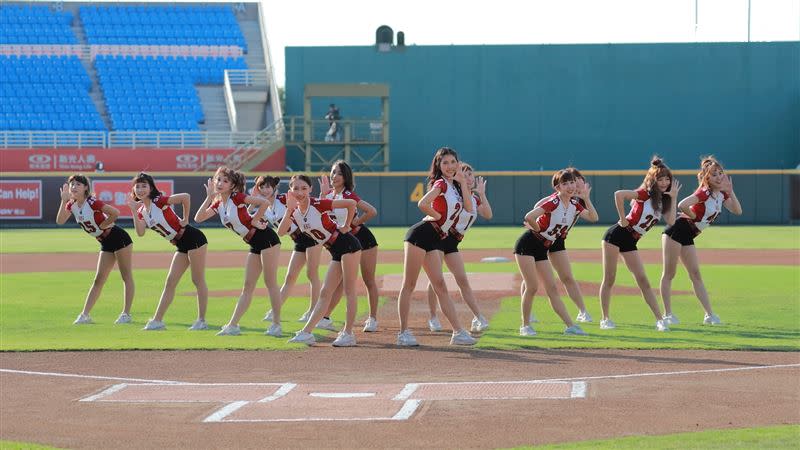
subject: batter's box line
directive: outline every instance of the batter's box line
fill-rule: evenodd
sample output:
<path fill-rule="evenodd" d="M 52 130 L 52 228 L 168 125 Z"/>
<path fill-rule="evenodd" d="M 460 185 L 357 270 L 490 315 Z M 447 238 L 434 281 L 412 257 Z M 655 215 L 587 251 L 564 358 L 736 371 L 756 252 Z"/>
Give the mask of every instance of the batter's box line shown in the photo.
<path fill-rule="evenodd" d="M 581 398 L 585 397 L 586 385 L 585 381 L 551 380 L 519 380 L 517 381 L 474 381 L 452 382 L 431 382 L 409 383 L 392 399 L 400 401 L 410 399 L 417 390 L 422 386 L 444 386 L 467 385 L 488 385 L 511 384 L 566 384 L 571 383 L 571 393 L 570 397 L 548 397 L 551 398 Z M 473 398 L 467 397 L 458 397 L 451 400 L 477 400 L 530 399 L 530 397 L 477 397 Z M 436 399 L 440 401 L 446 399 Z"/>
<path fill-rule="evenodd" d="M 139 386 L 172 388 L 177 387 L 206 386 L 281 386 L 274 394 L 258 401 L 260 402 L 268 402 L 283 396 L 297 386 L 295 383 L 162 383 L 119 383 L 111 386 L 100 392 L 78 400 L 82 402 L 151 403 L 219 403 L 219 400 L 132 400 L 128 399 L 124 400 L 108 400 L 104 398 L 130 387 Z"/>
<path fill-rule="evenodd" d="M 225 420 L 225 418 L 250 403 L 249 401 L 236 401 L 228 404 L 210 415 L 202 421 L 206 423 L 223 422 L 229 422 L 232 420 Z M 280 388 L 273 394 L 258 401 L 257 403 L 266 403 L 274 401 L 285 396 L 295 388 L 297 387 L 297 383 L 282 383 Z"/>
<path fill-rule="evenodd" d="M 284 419 L 227 419 L 223 418 L 245 406 L 249 402 L 239 402 L 230 404 L 205 419 L 204 422 L 233 423 L 251 423 L 274 422 L 297 422 L 346 421 L 402 421 L 407 420 L 416 412 L 423 400 L 406 400 L 398 412 L 391 417 L 378 417 L 344 418 L 315 417 Z"/>

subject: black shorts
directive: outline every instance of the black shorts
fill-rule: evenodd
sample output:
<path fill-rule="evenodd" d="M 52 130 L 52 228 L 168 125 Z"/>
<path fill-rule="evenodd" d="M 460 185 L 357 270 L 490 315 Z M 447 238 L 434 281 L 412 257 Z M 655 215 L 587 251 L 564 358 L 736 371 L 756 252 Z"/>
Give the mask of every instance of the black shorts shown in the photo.
<path fill-rule="evenodd" d="M 316 241 L 308 235 L 297 230 L 290 236 L 294 243 L 294 251 L 296 252 L 305 253 L 307 249 L 319 245 Z"/>
<path fill-rule="evenodd" d="M 365 225 L 361 225 L 359 228 L 357 233 L 353 233 L 355 237 L 359 240 L 362 250 L 368 250 L 378 246 L 376 239 L 372 232 Z"/>
<path fill-rule="evenodd" d="M 183 234 L 179 240 L 174 243 L 177 249 L 177 252 L 186 254 L 191 250 L 197 249 L 208 243 L 207 239 L 202 231 L 189 225 L 184 228 Z"/>
<path fill-rule="evenodd" d="M 441 240 L 439 250 L 443 252 L 445 255 L 453 253 L 458 252 L 458 246 L 461 241 L 451 234 L 446 237 L 445 239 Z"/>
<path fill-rule="evenodd" d="M 280 239 L 276 233 L 272 228 L 267 228 L 265 229 L 256 229 L 256 230 L 248 242 L 250 246 L 249 253 L 260 255 L 261 251 L 263 250 L 280 244 Z"/>
<path fill-rule="evenodd" d="M 442 238 L 434 223 L 427 221 L 421 221 L 409 228 L 405 236 L 404 242 L 405 241 L 428 252 L 441 249 L 442 242 Z"/>
<path fill-rule="evenodd" d="M 356 237 L 349 233 L 338 233 L 338 234 L 335 240 L 332 244 L 324 244 L 330 253 L 333 261 L 340 261 L 343 255 L 356 252 L 361 250 L 361 245 Z"/>
<path fill-rule="evenodd" d="M 637 240 L 628 228 L 620 226 L 619 224 L 615 224 L 607 230 L 603 238 L 603 240 L 614 246 L 618 247 L 620 252 L 623 253 L 638 250 L 637 245 Z"/>
<path fill-rule="evenodd" d="M 673 225 L 667 226 L 663 233 L 670 237 L 673 240 L 684 246 L 694 245 L 694 238 L 700 233 L 689 219 L 683 218 L 678 218 Z"/>
<path fill-rule="evenodd" d="M 101 252 L 109 252 L 113 253 L 124 248 L 133 243 L 129 234 L 122 228 L 116 225 L 109 229 L 108 228 L 109 233 L 99 241 L 101 244 Z"/>
<path fill-rule="evenodd" d="M 548 252 L 552 253 L 566 250 L 565 245 L 565 239 L 560 237 L 559 237 L 552 243 L 548 249 Z"/>
<path fill-rule="evenodd" d="M 552 245 L 545 239 L 539 236 L 534 232 L 530 230 L 526 230 L 518 239 L 515 245 L 514 252 L 515 254 L 534 257 L 535 261 L 542 261 L 548 259 L 548 248 Z"/>

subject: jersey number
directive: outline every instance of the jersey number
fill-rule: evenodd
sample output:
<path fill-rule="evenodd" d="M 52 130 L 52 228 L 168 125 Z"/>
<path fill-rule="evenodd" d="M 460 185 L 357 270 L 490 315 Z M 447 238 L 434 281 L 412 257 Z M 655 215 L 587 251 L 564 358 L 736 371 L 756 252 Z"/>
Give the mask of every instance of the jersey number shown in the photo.
<path fill-rule="evenodd" d="M 474 220 L 476 216 L 472 215 L 473 216 L 470 216 L 468 221 L 465 227 L 464 226 L 464 231 L 466 231 L 470 226 Z"/>
<path fill-rule="evenodd" d="M 91 221 L 86 221 L 84 222 L 79 222 L 79 225 L 88 233 L 93 233 L 97 231 L 97 230 L 94 226 Z"/>
<path fill-rule="evenodd" d="M 715 213 L 710 216 L 709 216 L 707 220 L 709 224 L 712 224 L 716 219 L 719 216 L 720 212 L 715 212 Z"/>
<path fill-rule="evenodd" d="M 152 230 L 156 232 L 163 237 L 167 237 L 170 233 L 160 224 L 156 223 L 154 226 L 150 227 Z"/>
<path fill-rule="evenodd" d="M 556 237 L 556 236 L 561 234 L 562 228 L 567 228 L 563 225 L 555 225 L 555 227 L 547 233 L 548 235 Z"/>
<path fill-rule="evenodd" d="M 640 225 L 645 231 L 649 231 L 659 220 L 658 218 L 655 218 L 651 215 L 647 215 L 645 218 L 644 222 Z"/>
<path fill-rule="evenodd" d="M 326 238 L 325 234 L 319 230 L 315 229 L 309 229 L 308 232 L 313 235 L 316 239 L 320 241 L 324 241 Z"/>
<path fill-rule="evenodd" d="M 454 212 L 449 218 L 450 221 L 455 221 L 458 216 L 460 212 L 461 208 L 461 204 L 459 203 L 455 203 L 454 208 Z"/>

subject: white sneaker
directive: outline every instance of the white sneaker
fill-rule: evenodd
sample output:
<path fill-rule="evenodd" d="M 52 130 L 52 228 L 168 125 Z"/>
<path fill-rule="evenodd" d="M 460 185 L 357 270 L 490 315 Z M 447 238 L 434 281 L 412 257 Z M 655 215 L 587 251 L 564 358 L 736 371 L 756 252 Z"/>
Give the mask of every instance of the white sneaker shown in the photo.
<path fill-rule="evenodd" d="M 578 322 L 584 323 L 593 322 L 593 320 L 588 311 L 582 311 L 577 315 L 576 320 Z"/>
<path fill-rule="evenodd" d="M 301 331 L 296 332 L 295 336 L 288 341 L 290 343 L 303 343 L 307 345 L 312 345 L 316 343 L 315 336 L 311 333 L 305 332 Z"/>
<path fill-rule="evenodd" d="M 404 331 L 397 334 L 397 345 L 402 346 L 417 346 L 419 345 L 416 339 L 409 329 Z"/>
<path fill-rule="evenodd" d="M 587 333 L 583 331 L 581 327 L 577 324 L 570 327 L 568 327 L 564 330 L 564 334 L 567 335 L 578 335 L 583 336 L 587 335 Z"/>
<path fill-rule="evenodd" d="M 461 330 L 457 332 L 453 332 L 450 343 L 452 345 L 474 345 L 478 340 L 471 336 L 469 332 L 465 329 L 461 329 Z"/>
<path fill-rule="evenodd" d="M 299 322 L 303 322 L 303 323 L 307 322 L 311 314 L 311 310 L 308 310 L 296 320 Z"/>
<path fill-rule="evenodd" d="M 378 329 L 378 322 L 376 318 L 370 317 L 365 321 L 365 324 L 363 330 L 365 332 L 376 332 Z"/>
<path fill-rule="evenodd" d="M 282 337 L 282 325 L 273 323 L 270 327 L 266 330 L 265 335 L 267 335 L 275 337 Z"/>
<path fill-rule="evenodd" d="M 74 324 L 78 325 L 83 324 L 92 324 L 93 322 L 89 315 L 86 315 L 81 313 L 73 323 Z"/>
<path fill-rule="evenodd" d="M 489 328 L 489 323 L 487 319 L 483 316 L 474 317 L 471 323 L 471 332 L 482 332 Z"/>
<path fill-rule="evenodd" d="M 239 325 L 226 325 L 222 327 L 222 329 L 215 335 L 220 336 L 238 336 L 241 334 Z"/>
<path fill-rule="evenodd" d="M 438 318 L 439 317 L 434 317 L 428 320 L 428 324 L 430 331 L 435 332 L 443 331 L 442 330 L 442 326 Z"/>
<path fill-rule="evenodd" d="M 272 322 L 273 318 L 273 311 L 270 309 L 266 314 L 262 320 L 263 321 Z"/>
<path fill-rule="evenodd" d="M 208 325 L 204 319 L 197 319 L 188 329 L 188 330 L 193 331 L 206 330 L 208 329 Z"/>
<path fill-rule="evenodd" d="M 337 331 L 332 320 L 330 319 L 322 318 L 318 323 L 315 328 L 322 329 L 323 329 L 331 331 Z"/>
<path fill-rule="evenodd" d="M 153 319 L 149 319 L 146 324 L 142 330 L 147 331 L 155 331 L 163 330 L 167 329 L 163 321 L 158 321 Z"/>
<path fill-rule="evenodd" d="M 678 318 L 672 314 L 668 314 L 663 316 L 663 321 L 668 325 L 676 325 L 680 324 L 680 322 Z"/>
<path fill-rule="evenodd" d="M 114 323 L 117 324 L 128 324 L 132 322 L 132 318 L 129 314 L 122 312 L 119 316 Z"/>
<path fill-rule="evenodd" d="M 333 341 L 332 346 L 337 347 L 351 347 L 356 346 L 356 341 L 354 333 L 348 333 L 343 330 L 338 334 L 337 338 Z"/>
<path fill-rule="evenodd" d="M 519 331 L 519 335 L 522 336 L 536 336 L 536 331 L 529 325 L 525 326 L 520 327 Z"/>
<path fill-rule="evenodd" d="M 602 319 L 600 323 L 600 329 L 608 330 L 610 329 L 614 329 L 616 328 L 616 324 L 610 319 Z"/>
<path fill-rule="evenodd" d="M 710 325 L 718 325 L 722 323 L 718 315 L 711 313 L 713 314 L 705 314 L 703 322 L 703 324 Z"/>
<path fill-rule="evenodd" d="M 665 320 L 661 319 L 663 320 L 657 320 L 656 323 L 656 330 L 659 331 L 670 331 L 668 325 Z"/>
<path fill-rule="evenodd" d="M 538 317 L 537 319 L 535 315 L 533 312 L 532 313 L 531 311 L 529 318 L 529 322 L 532 323 L 539 323 Z"/>

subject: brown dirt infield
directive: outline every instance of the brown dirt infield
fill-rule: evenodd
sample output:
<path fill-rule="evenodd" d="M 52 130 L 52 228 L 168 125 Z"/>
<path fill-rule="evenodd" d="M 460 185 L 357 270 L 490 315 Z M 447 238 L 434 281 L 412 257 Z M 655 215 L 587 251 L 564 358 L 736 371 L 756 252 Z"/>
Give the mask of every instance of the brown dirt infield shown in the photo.
<path fill-rule="evenodd" d="M 68 271 L 95 270 L 97 262 L 97 255 L 92 253 L 67 254 L 54 253 L 50 254 L 0 254 L 0 273 Z M 800 252 L 793 250 L 774 250 L 764 251 L 731 249 L 698 249 L 699 258 L 702 264 L 767 265 L 800 265 Z M 134 268 L 167 268 L 174 253 L 162 252 L 134 252 Z M 206 265 L 213 268 L 243 266 L 246 253 L 238 251 L 211 252 Z M 465 262 L 479 262 L 484 257 L 503 256 L 513 260 L 513 254 L 508 250 L 460 250 Z M 599 250 L 569 250 L 570 259 L 575 262 L 601 262 L 601 254 Z M 403 251 L 381 250 L 379 256 L 379 263 L 402 263 Z M 661 250 L 639 250 L 644 262 L 656 264 L 661 262 Z M 288 265 L 290 251 L 281 251 L 281 265 Z M 326 265 L 329 259 L 327 252 L 323 252 L 323 261 Z"/>
<path fill-rule="evenodd" d="M 2 439 L 36 442 L 71 448 L 452 448 L 492 448 L 638 435 L 666 434 L 717 428 L 733 428 L 800 423 L 798 372 L 797 366 L 757 370 L 593 379 L 587 379 L 586 398 L 509 400 L 425 400 L 407 421 L 311 421 L 248 423 L 203 423 L 203 419 L 221 408 L 225 403 L 87 403 L 77 401 L 122 381 L 0 373 L 2 384 L 0 418 Z M 300 387 L 310 384 L 353 388 L 413 382 L 504 381 L 605 376 L 739 368 L 767 365 L 800 363 L 799 353 L 691 351 L 536 350 L 507 352 L 432 346 L 411 349 L 372 346 L 336 350 L 326 346 L 299 352 L 243 352 L 239 351 L 0 353 L 0 368 L 20 370 L 207 383 L 239 383 L 294 382 Z M 353 402 L 342 402 L 341 415 L 347 415 Z"/>

